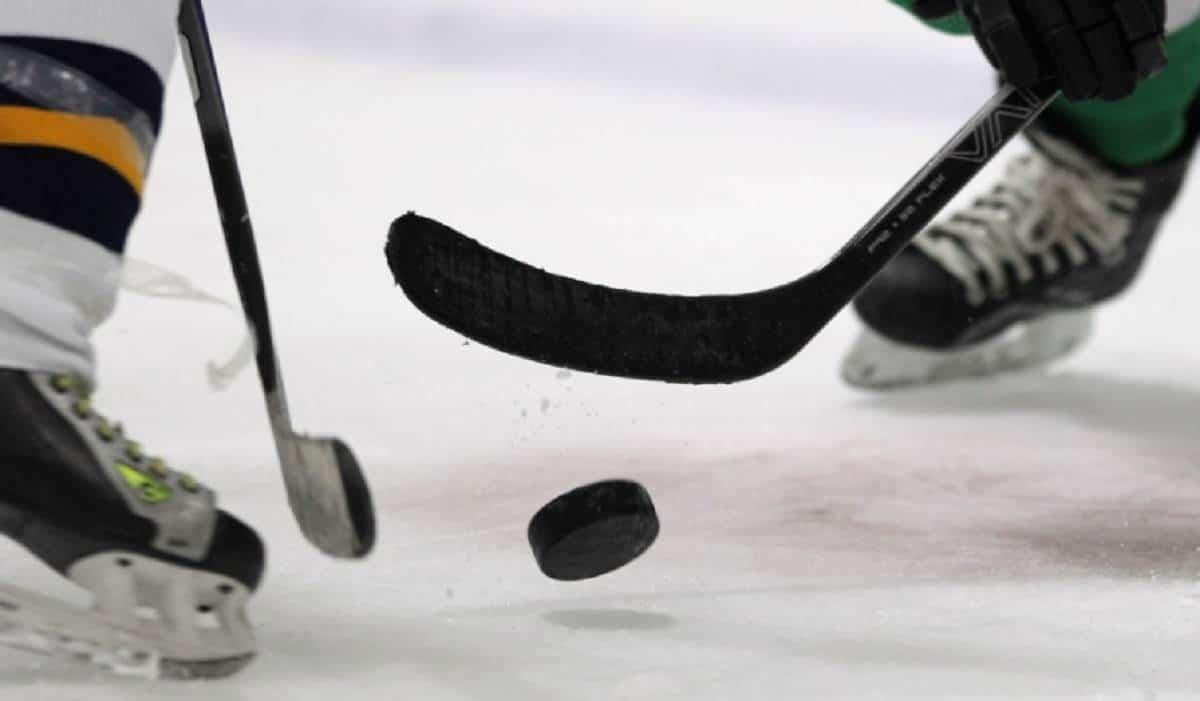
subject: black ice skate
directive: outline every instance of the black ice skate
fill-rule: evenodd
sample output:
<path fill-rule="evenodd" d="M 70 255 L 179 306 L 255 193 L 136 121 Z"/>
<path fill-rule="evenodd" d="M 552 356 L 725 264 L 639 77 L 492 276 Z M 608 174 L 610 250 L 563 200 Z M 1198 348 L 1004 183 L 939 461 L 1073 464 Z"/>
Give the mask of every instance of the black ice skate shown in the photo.
<path fill-rule="evenodd" d="M 123 674 L 188 678 L 228 676 L 245 666 L 254 657 L 255 645 L 244 607 L 262 575 L 265 549 L 253 529 L 215 507 L 215 494 L 189 477 L 168 469 L 161 460 L 144 455 L 141 447 L 92 409 L 85 384 L 68 376 L 0 369 L 0 530 L 94 597 L 92 609 L 84 610 L 0 583 L 0 643 L 57 657 L 89 662 Z"/>
<path fill-rule="evenodd" d="M 1036 148 L 1012 162 L 1001 182 L 967 208 L 930 227 L 882 271 L 853 303 L 866 328 L 844 361 L 841 373 L 847 382 L 860 387 L 882 388 L 985 375 L 1048 363 L 1076 349 L 1090 335 L 1092 307 L 1123 292 L 1133 281 L 1167 212 L 1181 188 L 1196 139 L 1195 128 L 1175 154 L 1149 166 L 1125 169 L 1102 163 L 1079 147 L 1045 117 L 1027 133 Z"/>

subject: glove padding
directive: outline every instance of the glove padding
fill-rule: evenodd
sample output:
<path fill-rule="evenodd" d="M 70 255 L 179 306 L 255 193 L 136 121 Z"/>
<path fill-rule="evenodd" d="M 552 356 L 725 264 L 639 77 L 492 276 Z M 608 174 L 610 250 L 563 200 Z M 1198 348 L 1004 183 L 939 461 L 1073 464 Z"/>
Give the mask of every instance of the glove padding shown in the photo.
<path fill-rule="evenodd" d="M 1008 81 L 1020 87 L 1032 87 L 1044 81 L 1053 81 L 1068 99 L 1075 101 L 1091 99 L 1118 100 L 1130 95 L 1141 81 L 1154 75 L 1166 66 L 1165 35 L 1165 0 L 918 0 L 914 5 L 915 13 L 928 20 L 952 14 L 956 6 L 963 13 L 985 54 Z"/>

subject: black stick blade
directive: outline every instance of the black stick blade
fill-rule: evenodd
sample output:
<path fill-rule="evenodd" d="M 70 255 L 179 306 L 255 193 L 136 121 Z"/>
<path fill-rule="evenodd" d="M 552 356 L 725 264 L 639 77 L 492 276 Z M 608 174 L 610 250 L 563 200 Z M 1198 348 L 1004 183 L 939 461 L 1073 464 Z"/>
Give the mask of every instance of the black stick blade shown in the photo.
<path fill-rule="evenodd" d="M 811 284 L 806 278 L 781 288 L 751 294 L 696 297 L 647 293 L 606 287 L 548 273 L 490 249 L 439 222 L 409 212 L 393 222 L 385 251 L 396 282 L 419 310 L 446 327 L 497 350 L 545 364 L 599 374 L 676 383 L 732 383 L 766 374 L 793 356 L 816 331 L 807 324 L 797 324 L 797 292 Z M 815 293 L 807 289 L 799 298 Z"/>

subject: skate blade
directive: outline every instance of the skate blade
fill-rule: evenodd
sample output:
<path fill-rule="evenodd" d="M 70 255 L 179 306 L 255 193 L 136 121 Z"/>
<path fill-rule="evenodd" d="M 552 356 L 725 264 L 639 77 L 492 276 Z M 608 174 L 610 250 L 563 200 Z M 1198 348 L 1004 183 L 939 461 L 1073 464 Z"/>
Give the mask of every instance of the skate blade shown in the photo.
<path fill-rule="evenodd" d="M 89 664 L 116 675 L 146 679 L 156 679 L 163 676 L 162 653 L 135 628 L 97 612 L 76 608 L 41 595 L 0 583 L 0 645 L 47 657 L 79 664 Z"/>
<path fill-rule="evenodd" d="M 1093 318 L 1090 310 L 1051 313 L 1035 320 L 1015 325 L 1004 334 L 979 344 L 951 351 L 933 351 L 891 341 L 869 329 L 864 330 L 843 362 L 841 372 L 843 379 L 852 386 L 868 389 L 888 389 L 983 377 L 1045 365 L 1069 354 L 1081 345 L 1091 334 Z"/>
<path fill-rule="evenodd" d="M 209 679 L 229 676 L 241 670 L 255 658 L 253 636 L 243 608 L 251 593 L 245 587 L 216 574 L 185 568 L 132 553 L 114 552 L 94 555 L 76 562 L 66 573 L 69 579 L 94 595 L 93 607 L 84 609 L 31 591 L 0 583 L 0 645 L 67 662 L 89 665 L 119 676 L 147 679 Z"/>

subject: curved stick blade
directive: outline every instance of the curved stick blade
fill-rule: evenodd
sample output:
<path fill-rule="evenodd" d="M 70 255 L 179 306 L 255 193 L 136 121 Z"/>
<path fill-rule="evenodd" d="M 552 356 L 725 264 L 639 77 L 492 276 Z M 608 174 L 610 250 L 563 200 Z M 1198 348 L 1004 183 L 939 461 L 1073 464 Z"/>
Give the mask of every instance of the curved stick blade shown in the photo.
<path fill-rule="evenodd" d="M 1003 84 L 985 104 L 821 270 L 782 286 L 748 294 L 695 297 L 644 293 L 601 286 L 547 273 L 487 248 L 448 227 L 410 212 L 393 223 L 385 253 L 396 281 L 417 307 L 439 323 L 499 350 L 548 364 L 623 377 L 686 383 L 728 383 L 748 379 L 773 370 L 804 347 L 854 296 L 938 214 L 1002 147 L 1040 114 L 1058 94 L 1049 82 L 1030 91 Z"/>
<path fill-rule="evenodd" d="M 554 366 L 613 376 L 678 383 L 733 383 L 766 374 L 794 356 L 816 331 L 810 324 L 796 323 L 802 300 L 820 292 L 810 289 L 816 282 L 806 278 L 780 288 L 742 295 L 688 296 L 647 293 L 602 286 L 550 273 L 496 252 L 436 221 L 409 212 L 393 222 L 385 251 L 396 283 L 423 313 L 446 327 L 497 350 Z"/>
<path fill-rule="evenodd" d="M 357 460 L 347 445 L 337 438 L 310 437 L 293 433 L 279 435 L 278 444 L 289 501 L 301 530 L 309 541 L 323 552 L 336 558 L 364 558 L 372 550 L 376 535 L 373 503 L 365 477 Z"/>

